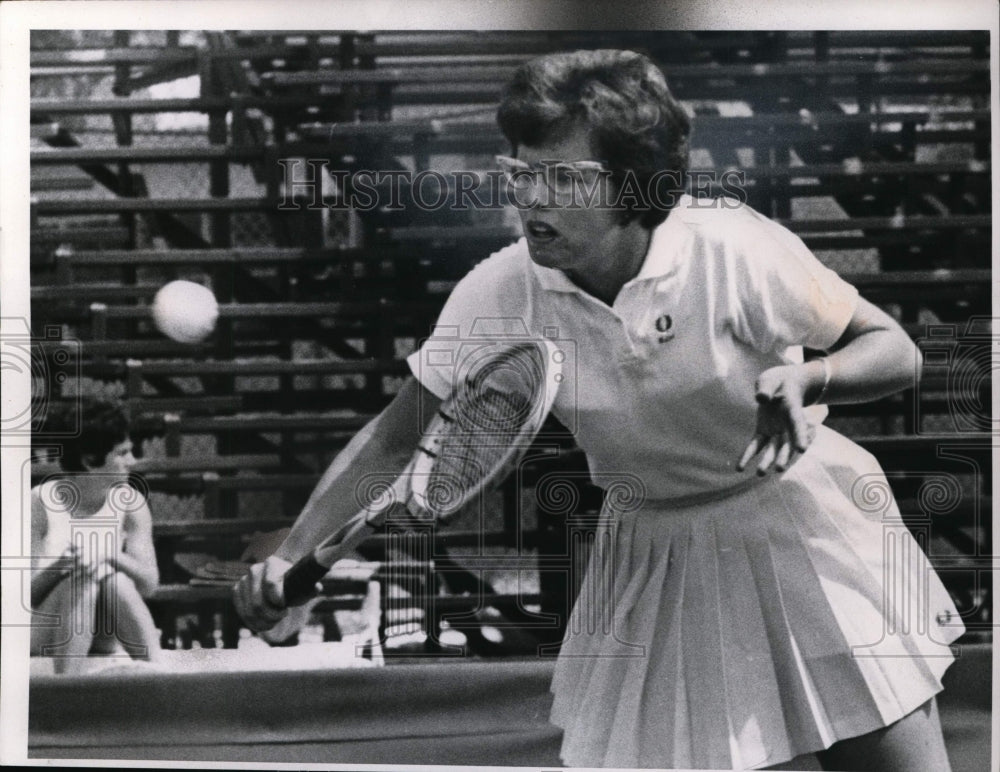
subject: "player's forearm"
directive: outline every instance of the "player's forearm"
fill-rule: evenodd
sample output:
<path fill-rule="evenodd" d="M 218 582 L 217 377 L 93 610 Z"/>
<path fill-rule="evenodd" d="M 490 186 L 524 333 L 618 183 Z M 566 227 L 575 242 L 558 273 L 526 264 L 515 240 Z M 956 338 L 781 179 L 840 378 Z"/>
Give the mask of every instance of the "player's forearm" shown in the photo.
<path fill-rule="evenodd" d="M 278 557 L 293 561 L 308 553 L 321 541 L 368 504 L 365 493 L 374 474 L 380 482 L 391 482 L 402 472 L 418 441 L 426 416 L 432 415 L 439 404 L 437 398 L 425 390 L 411 376 L 403 385 L 394 399 L 379 416 L 365 426 L 337 456 L 322 477 L 286 539 L 274 554 Z"/>
<path fill-rule="evenodd" d="M 274 555 L 293 562 L 308 552 L 360 509 L 364 503 L 364 482 L 371 474 L 391 478 L 403 471 L 408 455 L 384 436 L 384 417 L 380 416 L 364 427 L 336 457 L 321 478 L 287 537 Z"/>
<path fill-rule="evenodd" d="M 821 362 L 811 361 L 802 366 L 808 382 L 805 392 L 807 404 L 817 400 L 828 404 L 865 402 L 875 400 L 914 386 L 920 363 L 920 352 L 903 330 L 898 328 L 868 329 L 826 356 L 830 376 L 824 392 L 827 375 Z"/>

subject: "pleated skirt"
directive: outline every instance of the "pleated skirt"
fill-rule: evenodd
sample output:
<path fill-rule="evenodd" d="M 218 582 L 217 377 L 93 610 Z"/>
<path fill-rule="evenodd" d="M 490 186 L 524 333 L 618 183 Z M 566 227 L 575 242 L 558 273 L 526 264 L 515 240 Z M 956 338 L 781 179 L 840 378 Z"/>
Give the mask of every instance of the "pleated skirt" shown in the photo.
<path fill-rule="evenodd" d="M 633 512 L 616 512 L 606 504 L 554 672 L 552 722 L 564 730 L 562 760 L 567 766 L 727 769 L 751 769 L 772 765 L 893 723 L 936 695 L 953 654 L 949 644 L 965 631 L 953 602 L 900 517 L 882 469 L 872 455 L 833 431 L 821 426 L 813 445 L 790 469 L 722 499 L 679 507 L 649 501 Z"/>

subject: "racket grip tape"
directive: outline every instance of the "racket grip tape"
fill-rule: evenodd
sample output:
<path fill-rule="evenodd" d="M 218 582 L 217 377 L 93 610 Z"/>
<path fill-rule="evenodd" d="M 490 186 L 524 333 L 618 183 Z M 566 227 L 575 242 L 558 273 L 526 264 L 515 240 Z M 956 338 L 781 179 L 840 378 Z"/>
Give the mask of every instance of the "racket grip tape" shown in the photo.
<path fill-rule="evenodd" d="M 317 594 L 316 584 L 329 572 L 329 567 L 323 565 L 317 561 L 314 555 L 310 554 L 296 562 L 285 574 L 283 580 L 283 593 L 286 607 L 299 606 L 311 599 Z"/>

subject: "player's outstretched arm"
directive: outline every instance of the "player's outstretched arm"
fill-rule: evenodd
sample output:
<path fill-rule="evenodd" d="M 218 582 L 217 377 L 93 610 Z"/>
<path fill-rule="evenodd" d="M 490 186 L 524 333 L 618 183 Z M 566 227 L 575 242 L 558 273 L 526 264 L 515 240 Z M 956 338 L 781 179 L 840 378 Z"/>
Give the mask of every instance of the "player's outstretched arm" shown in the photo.
<path fill-rule="evenodd" d="M 272 628 L 286 613 L 282 592 L 282 577 L 290 566 L 362 509 L 358 497 L 359 487 L 366 476 L 374 474 L 393 476 L 402 472 L 415 448 L 427 419 L 437 410 L 440 401 L 410 376 L 390 404 L 360 431 L 337 456 L 323 475 L 286 538 L 272 557 L 253 566 L 248 574 L 234 587 L 234 604 L 248 626 L 257 631 Z"/>

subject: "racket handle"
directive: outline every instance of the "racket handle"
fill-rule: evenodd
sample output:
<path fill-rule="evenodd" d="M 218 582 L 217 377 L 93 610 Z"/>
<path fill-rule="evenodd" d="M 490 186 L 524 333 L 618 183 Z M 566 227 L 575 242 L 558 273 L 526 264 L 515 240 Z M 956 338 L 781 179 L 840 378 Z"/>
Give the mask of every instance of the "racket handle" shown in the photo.
<path fill-rule="evenodd" d="M 297 561 L 286 573 L 283 580 L 283 591 L 286 607 L 301 605 L 317 594 L 316 585 L 326 574 L 332 565 L 349 550 L 357 546 L 378 527 L 385 523 L 386 508 L 374 511 L 363 510 L 345 523 L 313 552 Z M 397 489 L 396 494 L 391 500 L 403 499 L 400 491 L 406 472 L 394 483 Z"/>
<path fill-rule="evenodd" d="M 283 580 L 283 591 L 286 607 L 300 606 L 312 598 L 317 594 L 316 584 L 329 572 L 329 567 L 323 565 L 317 561 L 314 555 L 310 554 L 304 557 L 294 564 L 285 574 Z"/>

